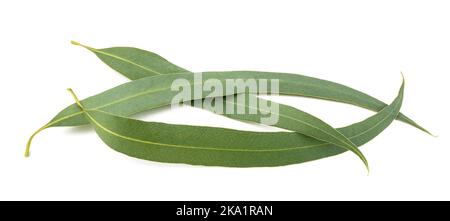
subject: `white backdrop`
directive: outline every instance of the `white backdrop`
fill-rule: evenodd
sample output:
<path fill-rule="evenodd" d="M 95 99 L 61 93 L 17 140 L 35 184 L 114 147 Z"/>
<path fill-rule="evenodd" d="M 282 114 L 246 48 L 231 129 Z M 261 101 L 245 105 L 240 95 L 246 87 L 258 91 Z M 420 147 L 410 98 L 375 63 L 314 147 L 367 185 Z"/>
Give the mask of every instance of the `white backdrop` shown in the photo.
<path fill-rule="evenodd" d="M 448 1 L 238 1 L 47 1 L 25 1 L 18 0 L 0 2 L 1 114 L 2 118 L 0 154 L 0 200 L 450 200 L 450 143 L 448 137 L 448 104 L 450 64 L 450 6 Z M 99 61 L 92 53 L 70 44 L 71 39 L 94 47 L 133 46 L 155 52 L 180 66 L 193 71 L 238 70 L 257 70 L 299 73 L 334 81 L 359 89 L 388 103 L 394 100 L 401 82 L 400 70 L 406 75 L 406 85 L 403 112 L 440 137 L 434 138 L 400 122 L 395 122 L 379 136 L 361 148 L 371 164 L 371 172 L 368 177 L 359 159 L 350 153 L 309 163 L 273 168 L 236 169 L 155 163 L 134 159 L 113 151 L 101 141 L 90 127 L 48 129 L 37 136 L 32 146 L 31 158 L 25 159 L 23 153 L 28 136 L 73 101 L 65 89 L 71 86 L 82 99 L 128 81 Z M 317 116 L 337 127 L 347 125 L 370 116 L 371 112 L 347 105 L 301 98 L 278 97 L 273 100 L 300 108 Z M 176 110 L 165 110 L 137 116 L 142 119 L 174 123 L 204 125 L 256 130 L 270 129 L 243 124 L 193 108 L 184 108 Z"/>

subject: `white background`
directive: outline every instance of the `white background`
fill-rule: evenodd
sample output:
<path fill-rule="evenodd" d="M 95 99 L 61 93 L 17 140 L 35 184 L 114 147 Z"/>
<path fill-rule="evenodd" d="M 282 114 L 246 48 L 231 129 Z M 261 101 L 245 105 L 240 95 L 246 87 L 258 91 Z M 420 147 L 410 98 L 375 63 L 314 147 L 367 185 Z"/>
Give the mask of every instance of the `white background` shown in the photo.
<path fill-rule="evenodd" d="M 18 0 L 0 2 L 1 139 L 0 150 L 0 200 L 450 200 L 450 149 L 448 122 L 448 104 L 450 64 L 450 7 L 448 1 L 241 1 L 70 1 L 25 1 Z M 155 163 L 134 159 L 113 151 L 101 141 L 90 127 L 48 129 L 37 136 L 33 144 L 31 157 L 25 160 L 23 153 L 28 136 L 73 101 L 65 89 L 71 86 L 82 99 L 128 81 L 99 61 L 92 53 L 70 44 L 69 40 L 76 40 L 94 47 L 133 46 L 155 52 L 180 66 L 193 71 L 234 70 L 257 70 L 299 73 L 343 83 L 390 103 L 396 95 L 401 82 L 400 70 L 406 75 L 406 85 L 403 112 L 440 137 L 434 138 L 406 124 L 395 122 L 379 136 L 361 148 L 371 164 L 371 172 L 368 177 L 359 159 L 350 153 L 309 163 L 273 168 L 236 169 Z M 364 119 L 374 113 L 347 105 L 301 98 L 274 98 L 274 100 L 291 105 L 311 113 L 338 127 Z M 141 119 L 175 123 L 206 125 L 257 130 L 270 129 L 243 124 L 192 108 L 186 108 L 179 110 L 168 110 L 139 115 Z"/>

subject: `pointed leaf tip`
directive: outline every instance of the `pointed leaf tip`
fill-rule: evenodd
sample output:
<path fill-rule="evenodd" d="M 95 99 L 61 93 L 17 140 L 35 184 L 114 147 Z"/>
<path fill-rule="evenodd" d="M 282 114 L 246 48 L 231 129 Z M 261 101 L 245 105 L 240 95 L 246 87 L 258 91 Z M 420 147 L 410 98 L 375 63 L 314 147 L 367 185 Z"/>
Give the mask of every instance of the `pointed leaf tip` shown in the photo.
<path fill-rule="evenodd" d="M 81 44 L 79 42 L 75 41 L 74 42 L 73 40 L 69 42 L 74 45 L 81 46 Z"/>

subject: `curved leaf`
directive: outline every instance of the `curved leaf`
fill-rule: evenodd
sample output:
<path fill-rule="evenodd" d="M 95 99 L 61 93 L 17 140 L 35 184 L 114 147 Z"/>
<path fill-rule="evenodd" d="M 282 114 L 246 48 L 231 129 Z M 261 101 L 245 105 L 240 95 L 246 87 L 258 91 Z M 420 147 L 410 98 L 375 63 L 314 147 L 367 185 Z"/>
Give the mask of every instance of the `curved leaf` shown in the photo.
<path fill-rule="evenodd" d="M 198 165 L 237 167 L 279 166 L 305 162 L 335 155 L 346 151 L 336 146 L 297 133 L 287 132 L 251 132 L 220 128 L 163 124 L 165 123 L 146 122 L 117 116 L 100 110 L 91 110 L 83 107 L 74 94 L 76 102 L 91 123 L 102 140 L 113 149 L 117 151 L 133 157 L 152 161 Z M 373 116 L 363 121 L 338 130 L 348 137 L 358 145 L 362 145 L 376 136 L 394 120 L 398 114 L 402 103 L 404 86 L 402 86 L 396 99 L 388 106 Z"/>
<path fill-rule="evenodd" d="M 315 98 L 345 103 L 368 109 L 377 112 L 384 108 L 387 104 L 373 97 L 362 92 L 343 85 L 329 81 L 301 75 L 296 74 L 288 77 L 285 73 L 275 73 L 251 71 L 232 71 L 230 72 L 220 72 L 232 78 L 253 78 L 257 79 L 280 74 L 286 75 L 291 81 L 280 82 L 280 94 L 295 95 Z M 165 59 L 151 52 L 131 47 L 118 47 L 98 49 L 83 45 L 77 42 L 72 42 L 73 44 L 82 46 L 87 49 L 93 52 L 105 63 L 123 75 L 132 80 L 147 76 L 152 76 L 159 74 L 165 74 L 185 72 L 186 70 L 179 67 L 169 62 Z M 400 112 L 397 119 L 413 126 L 431 135 L 431 133 L 421 126 Z M 157 70 L 157 74 L 153 70 Z"/>

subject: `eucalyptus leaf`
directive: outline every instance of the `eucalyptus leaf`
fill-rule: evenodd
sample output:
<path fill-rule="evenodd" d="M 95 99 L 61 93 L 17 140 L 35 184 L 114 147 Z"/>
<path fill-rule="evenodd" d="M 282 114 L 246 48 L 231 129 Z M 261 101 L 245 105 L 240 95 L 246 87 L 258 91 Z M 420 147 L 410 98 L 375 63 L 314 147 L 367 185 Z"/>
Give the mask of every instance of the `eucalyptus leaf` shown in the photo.
<path fill-rule="evenodd" d="M 266 79 L 273 76 L 287 79 L 288 81 L 280 81 L 280 94 L 293 95 L 308 97 L 346 103 L 368 109 L 377 112 L 384 108 L 387 104 L 373 97 L 362 92 L 343 85 L 329 81 L 301 75 L 297 74 L 292 74 L 251 71 L 233 71 L 229 72 L 220 72 L 224 75 L 226 75 L 230 78 L 242 78 L 247 79 L 251 78 L 258 79 Z M 81 46 L 93 52 L 106 64 L 123 75 L 132 80 L 138 79 L 142 77 L 184 72 L 188 71 L 175 65 L 158 55 L 154 53 L 140 49 L 129 47 L 117 47 L 98 49 L 72 41 L 72 44 Z M 400 112 L 397 119 L 413 126 L 431 135 L 431 133 L 421 126 Z"/>
<path fill-rule="evenodd" d="M 190 85 L 201 84 L 209 79 L 213 79 L 218 80 L 224 83 L 228 78 L 220 73 L 210 73 L 207 77 L 203 77 L 201 82 L 196 82 L 193 74 L 169 74 L 142 78 L 116 87 L 94 96 L 88 98 L 83 101 L 84 106 L 90 110 L 99 110 L 116 115 L 123 116 L 127 116 L 147 110 L 171 104 L 173 98 L 178 92 L 171 89 L 172 83 L 178 79 L 185 79 Z M 364 163 L 368 167 L 367 161 L 363 155 L 353 143 L 346 137 L 329 125 L 321 120 L 307 113 L 285 105 L 278 104 L 280 107 L 278 112 L 279 120 L 274 126 L 290 130 L 327 142 L 331 143 L 354 152 Z M 43 128 L 58 126 L 78 125 L 82 124 L 86 121 L 86 117 L 75 103 L 62 111 L 47 124 Z M 256 114 L 248 114 L 245 120 L 258 122 L 261 116 L 258 111 Z M 29 156 L 29 149 L 31 141 L 35 134 L 33 134 L 28 143 L 25 155 Z M 239 113 L 228 117 L 239 119 L 243 118 Z M 208 93 L 202 91 L 202 98 L 207 97 Z M 259 108 L 250 106 L 248 103 L 243 103 L 248 108 Z M 230 94 L 224 91 L 224 95 L 231 95 L 235 93 L 234 91 Z M 231 101 L 237 103 L 237 98 Z M 258 99 L 259 103 L 265 100 Z"/>
<path fill-rule="evenodd" d="M 333 145 L 298 133 L 288 132 L 251 132 L 220 128 L 168 124 L 142 121 L 118 116 L 101 110 L 88 108 L 84 101 L 80 102 L 74 93 L 70 90 L 75 98 L 77 105 L 93 126 L 101 139 L 114 150 L 130 156 L 142 159 L 160 162 L 215 166 L 238 167 L 280 166 L 305 162 L 331 156 L 342 153 L 346 150 Z M 397 97 L 393 102 L 374 115 L 361 122 L 343 128 L 337 129 L 343 134 L 348 137 L 358 146 L 364 144 L 376 136 L 382 131 L 395 119 L 399 112 L 402 103 L 404 83 L 401 88 Z"/>

